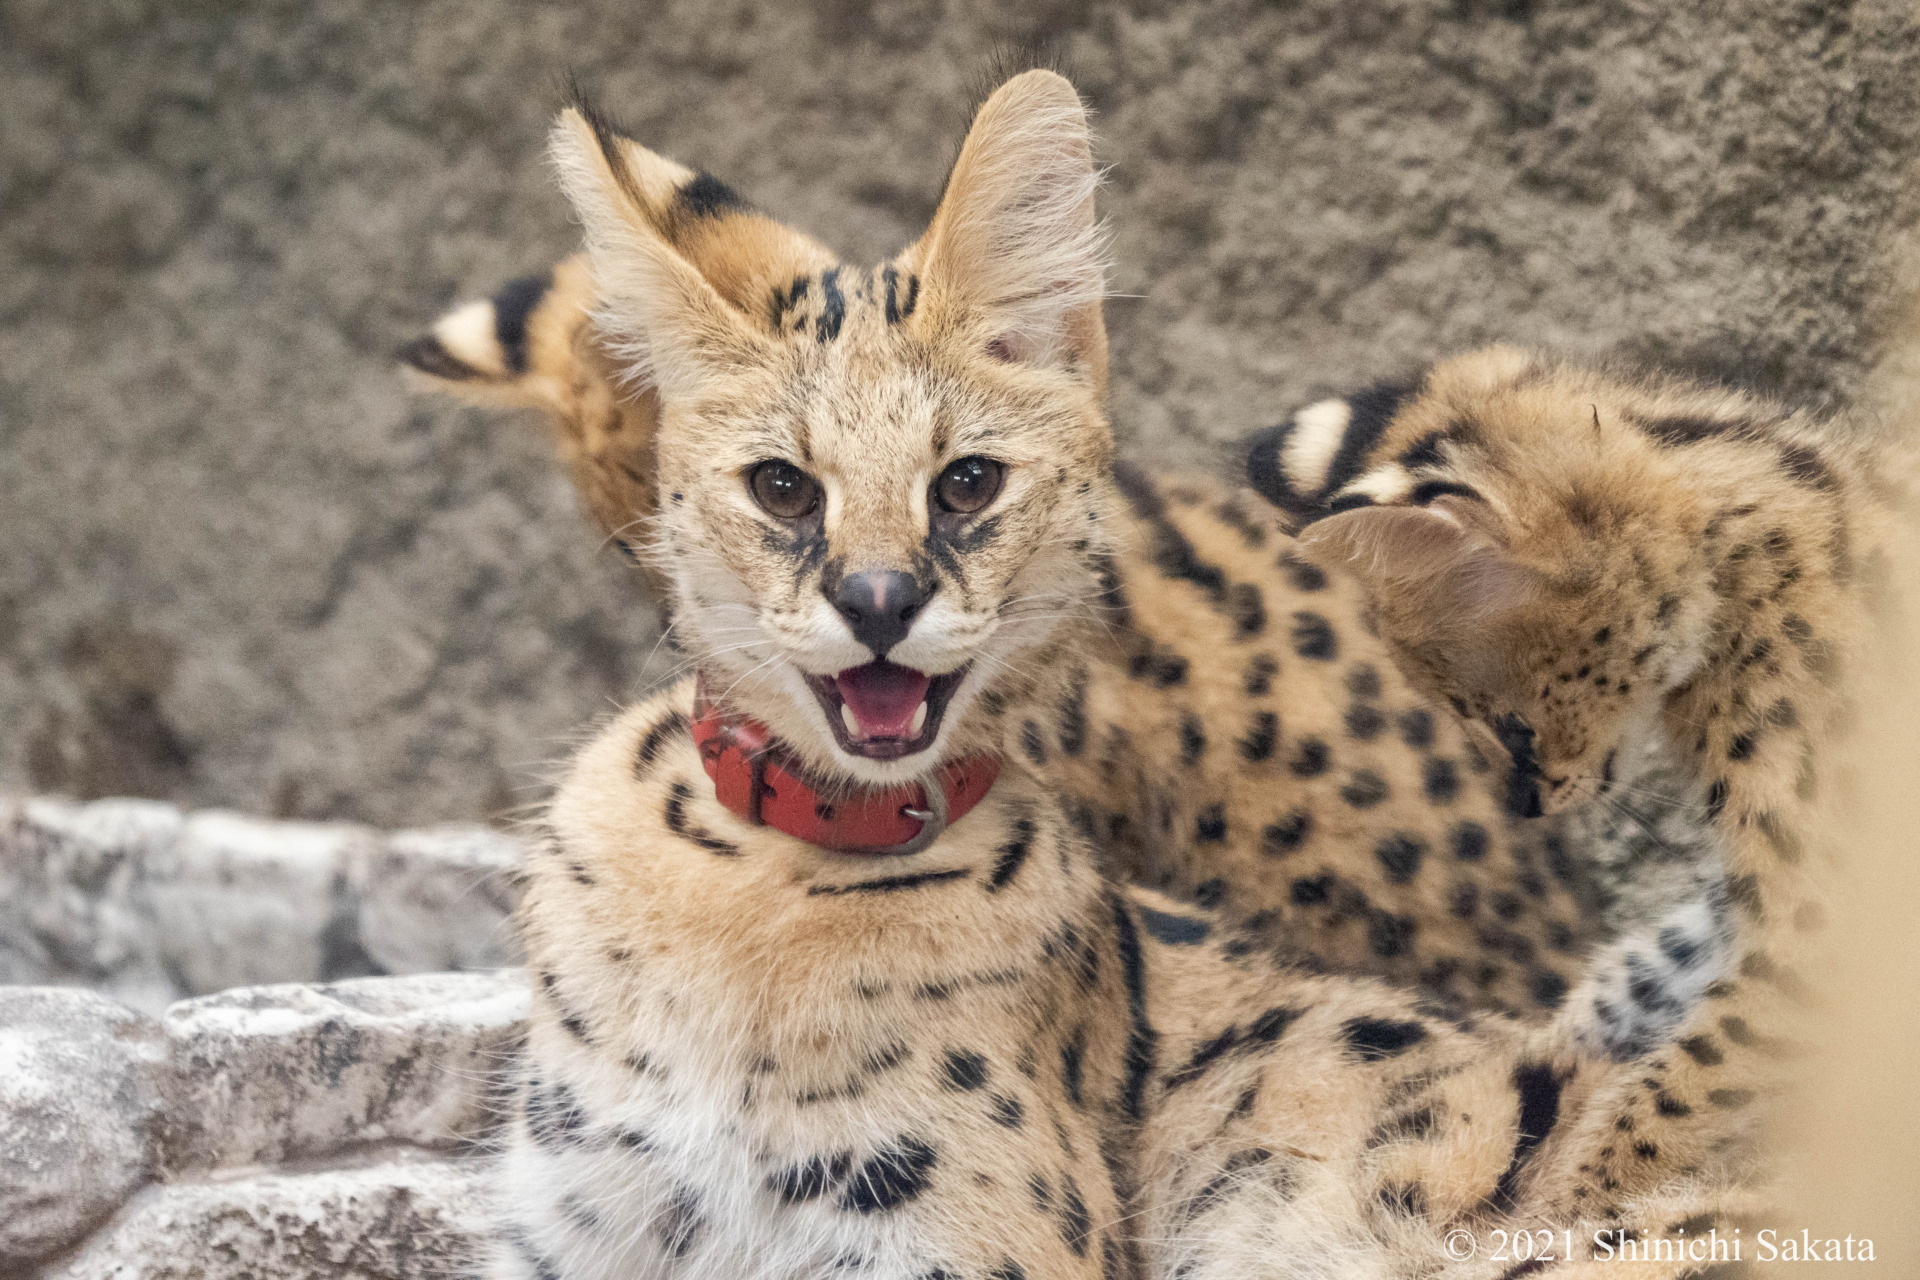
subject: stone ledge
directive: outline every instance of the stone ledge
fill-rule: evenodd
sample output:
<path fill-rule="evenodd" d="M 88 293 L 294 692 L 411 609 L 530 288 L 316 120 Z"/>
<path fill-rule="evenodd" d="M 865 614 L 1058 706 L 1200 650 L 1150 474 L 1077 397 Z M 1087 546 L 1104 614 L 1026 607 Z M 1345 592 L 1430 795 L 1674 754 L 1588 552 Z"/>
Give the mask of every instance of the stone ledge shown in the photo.
<path fill-rule="evenodd" d="M 28 1273 L 35 1280 L 413 1280 L 466 1274 L 487 1226 L 485 1164 L 472 1158 L 417 1162 L 393 1158 L 359 1168 L 293 1174 L 267 1173 L 228 1181 L 152 1186 L 141 1192 L 72 1255 Z"/>
<path fill-rule="evenodd" d="M 355 825 L 268 821 L 215 810 L 186 815 L 169 805 L 134 799 L 86 803 L 39 798 L 0 802 L 0 984 L 86 986 L 153 1014 L 175 1001 L 234 987 L 281 982 L 314 982 L 368 975 L 496 968 L 520 962 L 509 919 L 519 897 L 524 844 L 485 827 L 453 826 L 385 834 Z"/>
<path fill-rule="evenodd" d="M 48 1275 L 429 1275 L 424 1259 L 472 1233 L 470 1188 L 480 1176 L 478 1157 L 496 1114 L 496 1084 L 523 1031 L 527 994 L 520 972 L 427 975 L 241 989 L 177 1004 L 157 1020 L 78 988 L 0 987 L 0 1275 L 9 1275 L 72 1248 L 80 1251 Z M 276 1165 L 354 1164 L 354 1168 L 296 1174 Z"/>

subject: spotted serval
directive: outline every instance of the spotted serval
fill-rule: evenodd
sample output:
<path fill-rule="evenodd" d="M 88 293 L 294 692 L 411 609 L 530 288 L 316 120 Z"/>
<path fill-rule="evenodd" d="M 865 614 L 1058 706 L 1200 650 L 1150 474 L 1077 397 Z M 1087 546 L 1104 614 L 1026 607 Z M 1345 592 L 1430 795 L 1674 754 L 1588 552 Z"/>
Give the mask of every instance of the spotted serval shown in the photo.
<path fill-rule="evenodd" d="M 1640 817 L 1625 839 L 1529 818 L 1532 791 L 1509 792 L 1505 755 L 1410 687 L 1366 625 L 1359 585 L 1302 559 L 1259 496 L 1201 477 L 1159 487 L 1138 472 L 1116 467 L 1122 501 L 1106 510 L 1099 537 L 1069 539 L 1100 582 L 1091 595 L 1009 602 L 1006 621 L 1020 634 L 1053 627 L 1062 609 L 1081 615 L 1058 702 L 1007 720 L 1013 688 L 978 671 L 950 706 L 974 700 L 988 736 L 1006 735 L 1014 755 L 1049 775 L 1111 873 L 1154 885 L 1248 925 L 1261 947 L 1284 946 L 1299 963 L 1392 977 L 1450 1006 L 1536 1015 L 1560 1007 L 1596 931 L 1586 860 L 1636 839 Z M 403 356 L 438 387 L 482 404 L 537 408 L 548 414 L 588 511 L 664 595 L 656 465 L 659 393 L 628 375 L 613 338 L 591 321 L 603 298 L 584 254 L 449 314 Z M 752 212 L 710 176 L 667 169 L 693 195 L 663 206 L 676 249 L 741 305 L 770 279 L 781 283 L 767 320 L 837 344 L 851 302 L 875 305 L 889 325 L 913 326 L 922 278 L 906 263 L 859 283 L 819 245 Z M 1641 1002 L 1592 1021 L 1597 1043 L 1631 1043 Z M 1662 953 L 1630 937 L 1640 984 Z M 813 764 L 831 774 L 845 766 L 826 743 Z M 1684 824 L 1652 843 L 1667 849 L 1691 835 Z"/>
<path fill-rule="evenodd" d="M 1806 891 L 1823 788 L 1793 779 L 1830 720 L 1855 602 L 1831 559 L 1796 551 L 1843 529 L 1854 464 L 1760 407 L 1681 388 L 1632 386 L 1498 352 L 1439 366 L 1369 432 L 1360 399 L 1254 451 L 1255 477 L 1307 530 L 1299 554 L 1255 516 L 1115 482 L 1101 403 L 1105 358 L 1090 146 L 1078 98 L 1058 76 L 1029 72 L 982 107 L 927 235 L 880 271 L 857 272 L 578 109 L 561 117 L 554 148 L 592 253 L 523 309 L 450 317 L 412 361 L 484 394 L 529 395 L 536 335 L 572 335 L 573 366 L 643 377 L 650 396 L 622 403 L 611 379 L 535 391 L 556 406 L 600 396 L 562 439 L 588 461 L 607 435 L 638 428 L 633 476 L 588 467 L 590 504 L 649 517 L 644 554 L 667 582 L 682 643 L 702 676 L 621 715 L 579 754 L 552 805 L 522 919 L 539 997 L 508 1151 L 499 1275 L 1138 1275 L 1497 1274 L 1492 1262 L 1446 1263 L 1446 1232 L 1494 1225 L 1665 1224 L 1720 1202 L 1783 1037 L 1794 945 L 1817 921 Z M 1321 895 L 1254 860 L 1316 857 L 1244 790 L 1215 803 L 1196 774 L 1193 848 L 1258 814 L 1248 883 L 1320 951 L 1416 979 L 1520 1007 L 1541 1000 L 1556 940 L 1580 918 L 1557 875 L 1509 840 L 1469 774 L 1478 725 L 1512 758 L 1506 798 L 1523 811 L 1603 790 L 1639 736 L 1669 739 L 1702 779 L 1743 907 L 1741 977 L 1717 984 L 1681 1039 L 1621 1065 L 1580 1050 L 1574 1029 L 1450 1013 L 1418 993 L 1281 959 L 1213 911 L 1114 884 L 1094 840 L 1160 823 L 1165 766 L 1281 773 L 1328 845 L 1364 840 L 1376 882 L 1329 874 Z M 1263 707 L 1252 655 L 1218 703 L 1182 710 L 1191 661 L 1255 641 L 1285 616 L 1287 701 Z M 1260 626 L 1201 651 L 1153 645 L 1163 591 L 1192 590 L 1183 618 L 1245 629 L 1253 585 Z M 1305 606 L 1349 589 L 1319 566 L 1338 561 L 1372 591 L 1384 647 Z M 1207 509 L 1286 580 L 1216 575 L 1197 513 Z M 1531 701 L 1518 688 L 1551 655 L 1591 671 Z M 1611 532 L 1598 567 L 1557 578 L 1548 550 L 1575 557 L 1593 527 Z M 849 828 L 899 830 L 881 853 L 826 848 Z M 1413 766 L 1359 780 L 1383 740 L 1411 746 Z M 1519 909 L 1444 889 L 1503 874 Z M 1411 907 L 1405 947 L 1379 944 L 1382 902 Z M 597 329 L 526 321 L 597 297 Z M 1116 593 L 1129 604 L 1118 652 L 1096 661 Z M 1407 814 L 1405 847 L 1377 819 L 1334 829 L 1347 812 Z M 1473 819 L 1502 859 L 1449 843 Z M 1433 759 L 1455 761 L 1455 787 L 1428 785 Z M 1786 642 L 1749 660 L 1763 620 Z M 1472 965 L 1492 953 L 1512 966 L 1482 983 Z M 1478 918 L 1449 957 L 1446 921 Z M 1326 754 L 1302 771 L 1291 760 L 1308 739 Z M 1388 652 L 1441 707 L 1408 691 Z"/>

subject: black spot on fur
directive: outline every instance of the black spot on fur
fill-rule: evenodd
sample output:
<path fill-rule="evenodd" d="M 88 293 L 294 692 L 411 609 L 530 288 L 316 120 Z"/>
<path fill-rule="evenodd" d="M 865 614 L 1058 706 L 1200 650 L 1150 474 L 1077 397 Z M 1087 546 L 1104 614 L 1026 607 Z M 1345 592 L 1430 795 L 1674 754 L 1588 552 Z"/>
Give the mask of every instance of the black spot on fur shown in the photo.
<path fill-rule="evenodd" d="M 1325 903 L 1330 899 L 1333 879 L 1329 873 L 1315 876 L 1295 879 L 1290 886 L 1290 898 L 1296 906 L 1313 906 Z"/>
<path fill-rule="evenodd" d="M 1376 844 L 1375 854 L 1390 881 L 1403 884 L 1409 882 L 1417 875 L 1426 851 L 1425 842 L 1416 835 L 1404 832 L 1395 832 Z"/>
<path fill-rule="evenodd" d="M 1373 807 L 1385 800 L 1390 793 L 1386 780 L 1377 773 L 1370 770 L 1361 769 L 1352 772 L 1347 783 L 1340 789 L 1341 798 L 1349 805 L 1357 809 L 1365 809 Z"/>
<path fill-rule="evenodd" d="M 1315 592 L 1325 588 L 1329 579 L 1321 568 L 1288 552 L 1280 557 L 1279 564 L 1287 573 L 1290 584 L 1300 592 Z"/>
<path fill-rule="evenodd" d="M 1255 762 L 1266 760 L 1272 755 L 1278 740 L 1278 719 L 1275 713 L 1268 711 L 1261 711 L 1254 714 L 1245 735 L 1236 741 L 1237 748 L 1244 759 Z"/>
<path fill-rule="evenodd" d="M 994 1122 L 1010 1129 L 1018 1129 L 1022 1127 L 1024 1116 L 1024 1108 L 1019 1098 L 1009 1095 L 995 1094 L 990 1096 L 989 1116 Z"/>
<path fill-rule="evenodd" d="M 949 1050 L 943 1059 L 942 1070 L 946 1085 L 952 1089 L 964 1091 L 978 1090 L 984 1086 L 988 1077 L 988 1069 L 986 1059 L 978 1053 L 960 1050 Z"/>
<path fill-rule="evenodd" d="M 851 1153 L 844 1151 L 833 1155 L 820 1155 L 771 1175 L 767 1182 L 767 1188 L 786 1204 L 804 1203 L 819 1198 L 846 1176 L 851 1167 Z"/>
<path fill-rule="evenodd" d="M 857 1168 L 841 1191 L 837 1202 L 842 1209 L 866 1214 L 891 1210 L 920 1197 L 931 1184 L 933 1170 L 937 1164 L 937 1151 L 919 1138 L 903 1136 L 892 1145 L 877 1152 Z"/>
<path fill-rule="evenodd" d="M 1228 825 L 1224 805 L 1215 804 L 1201 811 L 1196 818 L 1196 842 L 1201 843 L 1218 843 L 1226 840 Z"/>
<path fill-rule="evenodd" d="M 1695 1061 L 1705 1066 L 1718 1066 L 1724 1061 L 1724 1053 L 1710 1036 L 1702 1034 L 1686 1038 L 1677 1042 L 1679 1048 Z"/>
<path fill-rule="evenodd" d="M 1234 621 L 1236 639 L 1245 640 L 1261 634 L 1265 629 L 1267 618 L 1264 600 L 1257 586 L 1247 583 L 1238 583 L 1230 587 L 1226 604 L 1227 615 Z"/>
<path fill-rule="evenodd" d="M 1397 914 L 1381 909 L 1373 909 L 1368 916 L 1368 947 L 1374 954 L 1383 958 L 1391 958 L 1409 953 L 1416 923 L 1410 915 Z"/>
<path fill-rule="evenodd" d="M 1434 737 L 1434 726 L 1431 714 L 1424 709 L 1416 708 L 1401 714 L 1397 720 L 1399 734 L 1404 744 L 1415 749 L 1424 749 L 1432 745 Z"/>
<path fill-rule="evenodd" d="M 1817 451 L 1807 445 L 1787 444 L 1780 447 L 1780 460 L 1783 468 L 1798 484 L 1823 491 L 1829 491 L 1837 487 L 1837 479 L 1833 470 Z"/>
<path fill-rule="evenodd" d="M 1267 696 L 1271 691 L 1272 678 L 1278 672 L 1278 664 L 1272 656 L 1265 654 L 1255 656 L 1249 663 L 1243 677 L 1243 689 L 1248 696 Z"/>
<path fill-rule="evenodd" d="M 1344 724 L 1349 735 L 1358 740 L 1369 741 L 1378 736 L 1386 728 L 1386 717 L 1378 707 L 1369 702 L 1356 702 L 1349 705 L 1344 717 Z"/>
<path fill-rule="evenodd" d="M 1349 1019 L 1342 1027 L 1342 1034 L 1351 1052 L 1362 1061 L 1378 1061 L 1401 1053 L 1426 1039 L 1428 1030 L 1420 1023 L 1367 1017 Z"/>
<path fill-rule="evenodd" d="M 588 1124 L 588 1115 L 571 1089 L 564 1083 L 545 1084 L 535 1079 L 527 1086 L 523 1101 L 523 1106 L 530 1135 L 537 1144 L 551 1148 L 580 1143 Z"/>
<path fill-rule="evenodd" d="M 1332 661 L 1337 657 L 1338 649 L 1337 637 L 1330 621 L 1322 615 L 1311 611 L 1296 611 L 1292 614 L 1293 626 L 1291 636 L 1294 652 L 1305 658 L 1322 661 Z"/>
<path fill-rule="evenodd" d="M 1296 743 L 1295 753 L 1288 766 L 1291 772 L 1298 777 L 1309 778 L 1324 774 L 1330 766 L 1330 750 L 1325 742 L 1316 737 L 1306 737 Z"/>
<path fill-rule="evenodd" d="M 1142 924 L 1155 939 L 1167 945 L 1198 945 L 1209 936 L 1212 926 L 1205 920 L 1162 912 L 1142 905 L 1139 909 Z"/>
<path fill-rule="evenodd" d="M 1183 717 L 1179 732 L 1181 759 L 1182 765 L 1191 766 L 1204 754 L 1207 746 L 1207 739 L 1202 722 L 1194 715 L 1188 714 Z"/>
<path fill-rule="evenodd" d="M 1034 765 L 1044 765 L 1049 757 L 1040 725 L 1032 720 L 1025 720 L 1022 725 L 1020 739 L 1023 752 Z"/>
<path fill-rule="evenodd" d="M 1312 815 L 1304 810 L 1296 809 L 1263 828 L 1261 850 L 1268 857 L 1279 857 L 1294 852 L 1302 845 L 1312 830 Z"/>
<path fill-rule="evenodd" d="M 1429 802 L 1437 805 L 1450 803 L 1456 798 L 1459 786 L 1458 770 L 1454 761 L 1445 757 L 1428 757 L 1423 764 L 1423 790 Z"/>

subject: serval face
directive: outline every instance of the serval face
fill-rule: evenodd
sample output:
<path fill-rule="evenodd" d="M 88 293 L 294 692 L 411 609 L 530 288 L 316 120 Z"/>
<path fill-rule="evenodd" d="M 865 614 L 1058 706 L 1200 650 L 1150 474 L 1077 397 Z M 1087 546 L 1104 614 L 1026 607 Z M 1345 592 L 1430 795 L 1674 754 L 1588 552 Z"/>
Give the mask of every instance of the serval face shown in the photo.
<path fill-rule="evenodd" d="M 623 139 L 587 109 L 565 113 L 553 149 L 581 218 L 605 298 L 599 319 L 631 373 L 658 393 L 658 513 L 653 557 L 669 578 L 679 638 L 717 698 L 760 721 L 826 776 L 879 785 L 916 777 L 984 740 L 978 695 L 1016 678 L 1093 596 L 1112 503 L 1109 434 L 1104 416 L 1105 341 L 1099 313 L 1102 271 L 1089 137 L 1079 99 L 1063 79 L 1038 71 L 1011 81 L 980 110 L 929 230 L 897 259 L 872 270 L 838 264 L 820 245 L 749 210 L 725 187 Z"/>

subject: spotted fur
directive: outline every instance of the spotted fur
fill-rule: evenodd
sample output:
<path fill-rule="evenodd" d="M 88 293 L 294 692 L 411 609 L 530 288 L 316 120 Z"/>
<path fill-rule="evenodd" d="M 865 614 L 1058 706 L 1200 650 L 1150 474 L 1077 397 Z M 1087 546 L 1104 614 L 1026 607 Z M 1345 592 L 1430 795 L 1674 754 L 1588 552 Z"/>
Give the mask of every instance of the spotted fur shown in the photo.
<path fill-rule="evenodd" d="M 1091 180 L 1080 111 L 1064 81 L 1028 75 L 984 107 L 929 237 L 880 272 L 830 274 L 734 201 L 674 194 L 700 181 L 580 115 L 563 121 L 558 147 L 590 236 L 597 321 L 564 321 L 618 376 L 656 464 L 602 520 L 644 518 L 691 655 L 769 722 L 827 776 L 876 783 L 900 776 L 841 759 L 800 702 L 743 668 L 803 648 L 777 631 L 845 547 L 912 558 L 934 535 L 908 517 L 943 444 L 943 418 L 985 405 L 1009 439 L 1047 441 L 1017 463 L 1050 497 L 1033 528 L 925 553 L 955 596 L 1009 599 L 1037 559 L 1051 616 L 974 687 L 928 759 L 987 746 L 1007 760 L 995 791 L 902 874 L 749 826 L 714 802 L 685 729 L 686 685 L 626 713 L 580 753 L 548 816 L 553 848 L 534 865 L 524 920 L 536 1010 L 508 1153 L 498 1275 L 1292 1276 L 1375 1271 L 1494 1276 L 1499 1268 L 1441 1263 L 1444 1232 L 1462 1225 L 1631 1223 L 1662 1233 L 1741 1204 L 1743 1122 L 1786 1032 L 1767 993 L 1793 984 L 1754 941 L 1780 929 L 1781 876 L 1732 881 L 1743 976 L 1709 990 L 1681 1036 L 1623 1064 L 1583 1042 L 1578 1017 L 1532 1026 L 1326 967 L 1385 967 L 1375 913 L 1403 914 L 1414 957 L 1502 921 L 1520 942 L 1583 926 L 1550 853 L 1489 820 L 1481 838 L 1442 844 L 1430 824 L 1603 791 L 1610 770 L 1592 739 L 1642 723 L 1618 716 L 1574 735 L 1560 720 L 1498 701 L 1421 645 L 1420 618 L 1458 619 L 1462 601 L 1432 592 L 1423 615 L 1379 594 L 1381 561 L 1347 554 L 1327 477 L 1362 483 L 1434 384 L 1398 392 L 1384 423 L 1327 451 L 1312 495 L 1275 494 L 1309 533 L 1298 550 L 1250 508 L 1112 476 L 1100 404 L 1104 346 L 1074 271 L 1096 244 L 1089 210 L 1005 237 L 986 223 L 1060 202 L 1021 184 Z M 774 545 L 738 503 L 739 476 L 781 421 L 847 489 L 842 512 L 809 546 Z M 1741 875 L 1753 859 L 1749 798 L 1703 780 L 1713 820 Z M 1558 370 L 1539 398 L 1541 430 L 1579 435 L 1564 402 L 1592 386 Z M 1721 637 L 1685 599 L 1666 612 L 1707 672 Z M 729 661 L 717 606 L 760 611 L 759 650 Z M 620 427 L 591 438 L 556 410 L 578 467 L 621 458 Z M 1118 886 L 1108 872 L 1127 857 L 1195 896 L 1200 904 Z M 1482 1002 L 1537 1008 L 1521 946 L 1503 941 L 1514 967 Z M 717 230 L 733 220 L 777 246 L 778 270 L 761 271 Z M 1438 480 L 1485 496 L 1522 469 L 1495 449 L 1481 471 Z M 482 369 L 440 337 L 451 356 L 495 391 L 527 378 L 503 358 Z M 1156 824 L 1166 803 L 1192 839 L 1113 850 Z M 1448 410 L 1498 436 L 1497 399 L 1462 395 Z M 1243 872 L 1300 854 L 1329 860 L 1325 877 Z M 1825 723 L 1831 700 L 1800 690 L 1799 732 Z M 1572 740 L 1596 761 L 1597 781 L 1569 787 Z M 1382 508 L 1417 491 L 1395 476 L 1372 482 Z M 1847 610 L 1830 602 L 1815 622 L 1843 641 Z M 1314 822 L 1338 816 L 1336 836 L 1307 853 Z M 1654 528 L 1643 553 L 1669 555 L 1672 529 Z M 1276 931 L 1323 963 L 1274 953 Z M 1591 580 L 1565 595 L 1576 617 L 1597 589 Z M 999 267 L 1024 261 L 1037 272 L 1023 289 Z M 968 254 L 990 254 L 997 269 L 970 278 Z M 1178 609 L 1219 629 L 1170 629 Z M 1303 594 L 1343 603 L 1283 610 Z M 1228 533 L 1259 556 L 1225 555 Z"/>

